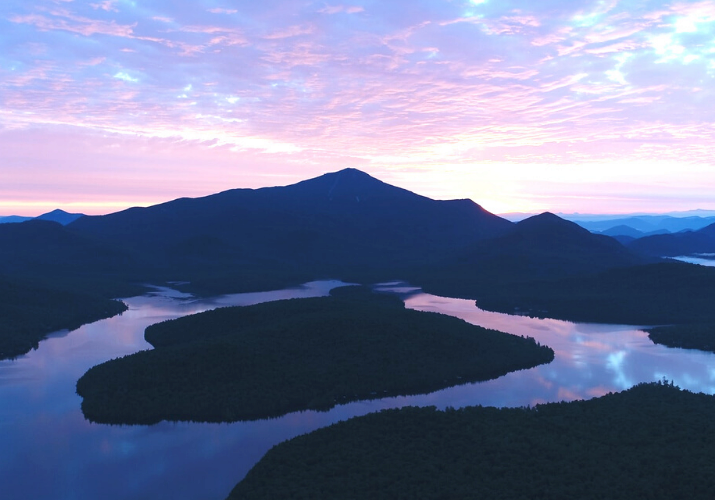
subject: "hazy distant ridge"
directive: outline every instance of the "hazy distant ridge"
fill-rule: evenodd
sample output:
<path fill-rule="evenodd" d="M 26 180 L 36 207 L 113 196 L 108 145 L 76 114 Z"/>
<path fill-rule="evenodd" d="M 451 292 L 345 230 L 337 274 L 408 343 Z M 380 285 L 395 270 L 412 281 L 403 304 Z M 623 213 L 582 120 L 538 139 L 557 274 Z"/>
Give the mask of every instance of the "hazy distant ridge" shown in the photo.
<path fill-rule="evenodd" d="M 52 221 L 57 222 L 63 225 L 67 225 L 85 214 L 77 213 L 69 213 L 59 209 L 54 210 L 36 217 L 14 216 L 0 216 L 0 223 L 19 223 L 34 219 Z"/>

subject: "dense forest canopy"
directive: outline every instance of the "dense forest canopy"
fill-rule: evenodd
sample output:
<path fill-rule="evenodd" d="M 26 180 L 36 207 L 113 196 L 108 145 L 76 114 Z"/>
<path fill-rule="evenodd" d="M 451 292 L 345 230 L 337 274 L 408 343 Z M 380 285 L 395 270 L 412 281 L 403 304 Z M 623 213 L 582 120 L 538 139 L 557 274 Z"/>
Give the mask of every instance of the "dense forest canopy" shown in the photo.
<path fill-rule="evenodd" d="M 49 333 L 64 329 L 72 330 L 82 325 L 118 314 L 128 309 L 124 303 L 88 294 L 65 290 L 52 289 L 20 283 L 14 280 L 0 278 L 0 359 L 17 357 L 37 347 L 39 342 Z"/>
<path fill-rule="evenodd" d="M 642 384 L 624 392 L 586 401 L 540 405 L 533 408 L 511 408 L 471 407 L 458 410 L 437 411 L 433 408 L 407 408 L 380 412 L 338 423 L 280 444 L 272 448 L 233 491 L 228 499 L 395 499 L 562 499 L 624 499 L 642 498 L 670 500 L 680 498 L 709 500 L 715 496 L 715 482 L 712 475 L 715 440 L 715 397 L 687 392 L 666 384 Z"/>
<path fill-rule="evenodd" d="M 77 393 L 83 397 L 82 410 L 89 420 L 108 423 L 149 424 L 162 420 L 225 421 L 257 419 L 308 409 L 326 410 L 339 403 L 397 395 L 423 393 L 467 382 L 495 378 L 510 372 L 549 362 L 553 359 L 553 350 L 532 340 L 482 328 L 445 315 L 407 310 L 397 297 L 375 294 L 361 287 L 345 287 L 333 291 L 330 297 L 285 300 L 244 307 L 223 308 L 147 327 L 145 337 L 155 348 L 101 364 L 90 369 L 77 383 Z"/>
<path fill-rule="evenodd" d="M 648 330 L 649 337 L 654 343 L 674 347 L 703 350 L 704 351 L 715 352 L 715 323 L 708 323 L 704 324 L 691 324 L 662 326 L 654 328 Z"/>

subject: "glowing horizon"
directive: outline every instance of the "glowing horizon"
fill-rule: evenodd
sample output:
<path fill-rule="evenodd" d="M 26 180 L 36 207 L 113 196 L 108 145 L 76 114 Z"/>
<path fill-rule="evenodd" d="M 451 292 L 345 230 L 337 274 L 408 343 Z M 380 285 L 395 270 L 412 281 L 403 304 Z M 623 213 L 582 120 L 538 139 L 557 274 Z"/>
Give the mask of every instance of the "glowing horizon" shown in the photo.
<path fill-rule="evenodd" d="M 8 0 L 0 8 L 0 215 L 38 215 L 53 209 L 98 214 L 239 188 L 285 185 L 348 167 L 358 168 L 384 181 L 436 199 L 470 198 L 492 212 L 633 213 L 715 209 L 715 39 L 715 1 L 548 0 L 543 2 L 467 0 L 419 2 L 358 0 L 347 2 L 276 0 L 253 4 L 227 0 L 203 0 L 179 4 L 165 0 Z"/>

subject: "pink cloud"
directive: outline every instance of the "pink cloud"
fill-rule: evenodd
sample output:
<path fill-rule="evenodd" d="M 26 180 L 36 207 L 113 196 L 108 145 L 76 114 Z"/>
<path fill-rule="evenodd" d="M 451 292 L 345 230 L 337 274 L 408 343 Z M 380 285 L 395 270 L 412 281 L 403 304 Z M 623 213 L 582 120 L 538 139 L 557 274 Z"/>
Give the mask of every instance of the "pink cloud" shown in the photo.
<path fill-rule="evenodd" d="M 333 14 L 342 13 L 353 14 L 363 12 L 364 8 L 360 6 L 348 6 L 339 5 L 335 6 L 327 6 L 324 8 L 319 10 L 318 12 L 327 14 L 331 15 Z"/>
<path fill-rule="evenodd" d="M 531 40 L 530 44 L 537 46 L 541 46 L 548 45 L 556 43 L 560 43 L 569 38 L 569 37 L 573 31 L 573 27 L 568 26 L 560 28 L 555 32 L 549 33 L 549 34 L 537 37 Z"/>
<path fill-rule="evenodd" d="M 210 8 L 212 9 L 208 9 L 208 12 L 216 14 L 234 14 L 238 12 L 238 10 L 234 9 L 214 8 Z"/>
<path fill-rule="evenodd" d="M 30 24 L 35 26 L 41 31 L 58 30 L 69 31 L 87 36 L 91 36 L 95 34 L 99 34 L 122 37 L 131 37 L 136 24 L 130 25 L 119 25 L 113 21 L 108 22 L 99 20 L 95 20 L 67 14 L 63 15 L 65 19 L 51 18 L 42 15 L 34 14 L 27 15 L 17 15 L 10 18 L 10 22 L 17 23 Z"/>
<path fill-rule="evenodd" d="M 182 10 L 161 1 L 143 10 L 92 8 L 74 1 L 54 10 L 30 6 L 11 15 L 9 64 L 0 68 L 0 128 L 53 134 L 64 129 L 99 145 L 98 135 L 114 136 L 122 147 L 165 147 L 167 165 L 182 155 L 199 170 L 201 151 L 220 150 L 225 154 L 210 157 L 221 165 L 281 162 L 296 181 L 304 176 L 302 168 L 318 173 L 349 163 L 380 171 L 451 168 L 518 169 L 514 165 L 548 164 L 587 169 L 595 162 L 666 160 L 711 163 L 715 153 L 715 113 L 708 104 L 714 97 L 712 88 L 703 83 L 693 92 L 693 82 L 707 82 L 712 77 L 706 58 L 685 64 L 677 60 L 656 64 L 649 37 L 674 32 L 670 15 L 689 6 L 684 3 L 630 11 L 612 1 L 576 27 L 574 14 L 592 15 L 594 3 L 575 2 L 556 12 L 538 4 L 523 2 L 518 13 L 493 1 L 473 9 L 479 15 L 467 16 L 453 1 L 431 5 L 396 3 L 371 4 L 368 16 L 340 16 L 358 12 L 356 7 L 333 5 L 320 10 L 289 1 L 278 10 L 257 5 L 237 16 L 215 16 L 229 11 L 199 2 Z M 151 162 L 103 149 L 118 169 L 122 157 L 152 171 Z M 66 169 L 71 170 L 69 156 L 57 141 L 51 143 Z M 186 150 L 165 146 L 174 142 L 188 145 Z M 75 35 L 94 36 L 90 45 Z M 648 18 L 657 9 L 671 14 Z M 622 73 L 622 81 L 613 81 L 613 70 Z M 6 153 L 0 149 L 0 163 L 5 164 Z"/>
<path fill-rule="evenodd" d="M 628 41 L 624 41 L 613 44 L 595 48 L 585 49 L 584 52 L 591 54 L 598 55 L 609 54 L 627 51 L 632 51 L 640 49 L 646 46 L 646 44 L 642 42 Z"/>
<path fill-rule="evenodd" d="M 303 35 L 309 35 L 315 32 L 315 26 L 305 25 L 294 25 L 282 30 L 277 31 L 265 36 L 264 38 L 273 40 L 280 39 L 290 38 Z"/>
<path fill-rule="evenodd" d="M 116 1 L 111 0 L 107 0 L 94 4 L 90 4 L 91 7 L 95 9 L 101 9 L 105 11 L 112 12 L 118 12 L 118 10 L 115 5 L 116 5 Z"/>

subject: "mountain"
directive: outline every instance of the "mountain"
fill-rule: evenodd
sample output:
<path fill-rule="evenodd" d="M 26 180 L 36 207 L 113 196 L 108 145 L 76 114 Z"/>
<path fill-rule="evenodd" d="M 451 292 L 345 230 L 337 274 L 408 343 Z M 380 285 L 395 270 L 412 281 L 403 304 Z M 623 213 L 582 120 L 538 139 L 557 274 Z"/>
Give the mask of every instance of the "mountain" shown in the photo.
<path fill-rule="evenodd" d="M 686 230 L 698 230 L 715 222 L 715 217 L 695 216 L 681 217 L 677 217 L 666 215 L 638 215 L 640 216 L 616 217 L 600 219 L 581 219 L 576 216 L 569 216 L 568 219 L 591 231 L 602 232 L 609 231 L 617 227 L 625 226 L 643 233 L 664 232 L 678 232 Z"/>
<path fill-rule="evenodd" d="M 195 280 L 211 275 L 214 282 L 238 279 L 258 273 L 277 273 L 294 276 L 296 280 L 320 276 L 342 277 L 348 279 L 384 278 L 403 266 L 430 262 L 478 241 L 507 233 L 513 224 L 488 212 L 470 200 L 436 201 L 382 182 L 358 170 L 346 169 L 287 186 L 256 189 L 236 189 L 201 198 L 192 199 L 184 198 L 146 208 L 135 208 L 104 216 L 85 216 L 66 226 L 74 233 L 131 254 L 151 265 L 154 272 L 170 279 Z"/>
<path fill-rule="evenodd" d="M 52 211 L 41 215 L 35 218 L 37 219 L 57 222 L 62 225 L 66 225 L 83 216 L 85 214 L 77 213 L 69 213 L 64 211 L 60 209 L 56 209 Z"/>
<path fill-rule="evenodd" d="M 699 253 L 710 253 L 715 252 L 715 223 L 708 226 L 697 231 L 686 231 L 678 233 L 648 236 L 635 240 L 629 244 L 629 248 L 635 251 L 643 254 L 662 257 L 663 256 L 676 256 L 691 255 Z"/>
<path fill-rule="evenodd" d="M 618 236 L 627 236 L 636 239 L 645 236 L 646 233 L 638 230 L 630 226 L 624 225 L 619 225 L 610 228 L 604 231 L 601 231 L 600 234 L 613 237 Z"/>
<path fill-rule="evenodd" d="M 532 280 L 555 279 L 658 260 L 639 256 L 610 237 L 595 234 L 547 212 L 514 224 L 490 213 L 470 200 L 438 201 L 392 186 L 354 169 L 346 169 L 287 186 L 256 189 L 235 189 L 200 198 L 184 198 L 145 208 L 134 208 L 103 216 L 82 216 L 66 226 L 53 222 L 36 220 L 0 228 L 0 272 L 49 279 L 54 287 L 59 282 L 82 284 L 87 282 L 105 292 L 133 283 L 184 281 L 193 292 L 209 294 L 277 288 L 321 278 L 338 278 L 346 281 L 373 282 L 394 279 L 408 279 L 417 284 L 439 287 L 453 295 L 469 296 L 488 287 L 506 287 Z"/>
<path fill-rule="evenodd" d="M 7 223 L 17 223 L 26 221 L 32 219 L 32 217 L 28 217 L 12 215 L 13 216 L 4 216 L 0 217 L 0 224 Z"/>
<path fill-rule="evenodd" d="M 518 222 L 506 235 L 476 243 L 461 253 L 458 257 L 432 269 L 414 272 L 418 282 L 434 293 L 448 293 L 474 297 L 489 289 L 509 289 L 533 280 L 551 280 L 654 262 L 653 258 L 641 256 L 626 248 L 611 237 L 594 234 L 574 223 L 547 212 Z"/>
<path fill-rule="evenodd" d="M 36 217 L 10 216 L 0 217 L 0 224 L 5 223 L 18 223 L 30 220 L 42 220 L 58 222 L 63 225 L 67 225 L 85 214 L 75 213 L 69 213 L 60 209 L 56 209 L 52 211 Z"/>
<path fill-rule="evenodd" d="M 664 229 L 660 229 L 648 232 L 640 231 L 626 225 L 621 225 L 613 227 L 599 233 L 601 234 L 615 238 L 624 245 L 631 242 L 632 240 L 647 236 L 659 234 L 670 234 L 670 231 Z"/>
<path fill-rule="evenodd" d="M 563 219 L 551 213 L 547 212 L 518 222 L 510 233 L 480 246 L 480 252 L 495 259 L 511 258 L 516 266 L 521 268 L 522 275 L 531 278 L 558 277 L 586 272 L 593 272 L 616 267 L 623 267 L 645 263 L 647 259 L 637 255 L 610 237 L 594 234 L 574 223 Z"/>

